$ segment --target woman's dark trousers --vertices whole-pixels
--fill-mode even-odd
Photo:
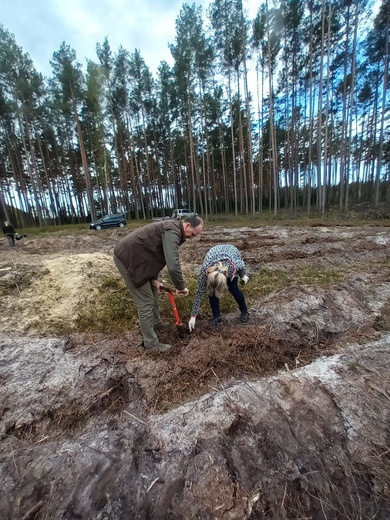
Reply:
[[[228,279],[227,282],[228,289],[233,296],[237,303],[242,314],[243,313],[247,313],[247,308],[244,296],[242,292],[238,286],[238,277],[236,277],[232,280]],[[213,296],[209,296],[209,300],[212,311],[213,318],[217,318],[220,317],[220,308],[219,299],[214,294]]]

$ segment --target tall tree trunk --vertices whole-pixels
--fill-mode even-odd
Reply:
[[[234,204],[234,208],[235,216],[238,217],[238,202],[237,191],[236,162],[235,151],[234,130],[234,126],[233,109],[232,102],[231,79],[231,69],[229,65],[228,72],[228,93],[230,112],[230,125],[231,135],[232,157],[232,166],[233,186]]]
[[[86,184],[87,197],[88,199],[91,218],[92,221],[96,221],[97,217],[93,194],[92,187],[91,179],[89,171],[87,158],[79,119],[77,111],[76,102],[72,90],[72,102],[73,106],[79,144],[82,161]]]
[[[241,109],[241,99],[239,81],[239,74],[237,70],[237,93],[238,115],[239,144],[240,168],[240,212],[243,212],[244,205],[246,214],[248,214],[248,194],[247,185],[246,168],[245,151],[243,135],[243,129]]]
[[[40,138],[38,133],[35,129],[35,137],[38,147],[41,158],[43,168],[46,182],[46,188],[48,191],[52,216],[56,220],[58,220],[58,215],[59,209],[57,205],[55,196],[54,196],[52,183],[49,177],[45,159]]]
[[[349,206],[349,190],[350,184],[351,158],[352,134],[352,127],[354,110],[353,109],[354,105],[355,87],[357,43],[358,27],[359,5],[359,0],[356,0],[354,4],[355,9],[353,43],[351,73],[351,82],[349,94],[349,109],[348,132],[349,136],[348,141],[347,153],[346,170],[345,204],[345,209],[348,210]]]
[[[330,162],[328,166],[328,140],[329,118],[329,108],[330,86],[331,71],[330,68],[330,60],[331,44],[330,40],[331,32],[332,8],[332,5],[333,4],[329,3],[328,19],[327,36],[327,63],[326,86],[325,111],[325,115],[324,126],[325,130],[324,141],[324,183],[322,193],[322,198],[320,206],[322,209],[322,216],[325,212],[326,202],[326,195],[327,191],[331,188],[331,182],[326,180],[328,179],[327,172],[329,169],[329,178],[331,174],[330,167]]]
[[[377,207],[379,200],[380,172],[382,160],[383,150],[384,131],[385,117],[386,109],[388,108],[386,105],[386,95],[388,86],[389,64],[389,40],[387,37],[386,40],[384,58],[384,71],[383,75],[382,96],[379,141],[378,155],[377,159],[375,180],[374,199],[374,206]],[[389,33],[389,29],[387,25],[387,34]],[[390,184],[390,174],[389,176],[389,186]],[[390,192],[388,196],[390,198]]]
[[[322,0],[321,23],[321,50],[319,70],[318,93],[317,122],[317,194],[318,214],[324,216],[323,198],[322,194],[325,182],[325,174],[322,167],[323,156],[322,155],[322,131],[323,97],[322,95],[323,91],[323,79],[324,57],[325,35],[325,20],[326,16],[325,9],[325,0]]]
[[[42,210],[40,198],[40,194],[39,190],[36,185],[36,181],[33,169],[32,170],[30,159],[30,150],[27,149],[26,141],[25,140],[22,122],[20,113],[18,111],[18,118],[20,133],[22,140],[23,147],[26,159],[26,162],[28,170],[32,188],[35,205],[36,215],[38,219],[40,227],[44,227],[44,219],[42,214]]]
[[[273,87],[273,80],[272,82],[273,74],[272,59],[271,55],[270,40],[269,27],[268,29],[268,62],[269,68],[268,72],[269,76],[269,100],[270,120],[271,158],[271,168],[274,187],[273,197],[274,205],[274,216],[277,216],[278,212],[278,191],[279,184],[278,173],[278,169],[276,133],[274,126],[274,110]]]

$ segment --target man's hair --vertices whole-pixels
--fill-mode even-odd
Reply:
[[[183,220],[184,223],[189,223],[192,228],[196,228],[198,226],[202,224],[203,226],[203,220],[197,215],[192,215],[185,217]]]
[[[228,267],[223,266],[221,262],[217,262],[207,269],[207,290],[209,296],[215,295],[219,299],[224,291],[227,287]]]

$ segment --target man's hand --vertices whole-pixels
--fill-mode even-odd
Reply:
[[[156,292],[160,292],[160,286],[161,288],[164,284],[163,283],[158,281],[159,280],[152,280],[151,283],[152,288],[156,290],[158,291]]]
[[[196,317],[191,317],[190,321],[189,319],[188,327],[190,332],[192,332],[193,331],[195,327]]]
[[[186,288],[182,290],[176,290],[176,293],[177,295],[188,296],[189,292],[189,290],[190,289]]]
[[[242,283],[246,284],[249,280],[249,277],[247,275],[243,275],[241,279]]]

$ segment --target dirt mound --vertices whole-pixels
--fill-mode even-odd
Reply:
[[[0,283],[2,312],[0,318],[0,377],[2,384],[0,406],[1,458],[0,475],[2,519],[140,518],[219,519],[388,518],[390,514],[389,447],[390,383],[389,379],[390,321],[390,236],[387,228],[373,227],[350,228],[273,226],[260,228],[210,229],[194,242],[183,245],[181,257],[187,277],[197,271],[206,251],[217,242],[230,242],[240,248],[249,267],[250,282],[245,289],[250,308],[250,323],[242,326],[228,297],[221,302],[225,320],[218,329],[210,329],[207,304],[202,309],[194,332],[180,340],[174,326],[160,338],[174,345],[171,352],[151,358],[138,350],[140,339],[133,307],[127,301],[126,332],[117,335],[81,331],[80,324],[99,323],[99,304],[106,293],[113,299],[125,290],[112,261],[112,249],[122,230],[77,236],[27,238],[12,250],[1,244]],[[115,299],[113,319],[121,310]]]
[[[380,203],[373,207],[370,203],[366,202],[366,203],[357,204],[353,207],[353,211],[361,218],[368,220],[377,220],[390,219],[390,203]]]
[[[102,273],[109,273],[112,269],[112,256],[96,252],[53,257],[38,257],[35,261],[33,266],[23,260],[15,259],[15,267],[7,271],[0,279],[0,287],[5,294],[3,299],[6,312],[0,317],[0,326],[5,330],[27,334],[44,334],[61,330],[65,323],[71,328],[79,313],[79,309],[84,305],[92,305],[98,295],[97,287]]]
[[[79,349],[62,341],[34,340],[27,346],[21,341],[1,341],[2,376],[7,389],[2,411],[4,426],[0,472],[2,517],[8,520],[26,518],[72,519],[77,518],[168,518],[243,519],[267,517],[273,519],[340,518],[340,511],[348,518],[387,518],[390,513],[389,486],[389,390],[388,386],[390,335],[386,334],[367,344],[344,345],[342,354],[321,358],[303,368],[279,371],[277,375],[257,380],[245,377],[228,383],[219,377],[219,368],[214,369],[213,389],[202,397],[161,415],[150,414],[142,386],[147,385],[146,377],[129,371],[117,357],[123,347],[99,341]],[[147,359],[145,364],[150,380],[155,377],[160,366],[164,371],[166,362]],[[17,373],[22,368],[27,383],[19,387]],[[34,369],[33,359],[41,360]]]

